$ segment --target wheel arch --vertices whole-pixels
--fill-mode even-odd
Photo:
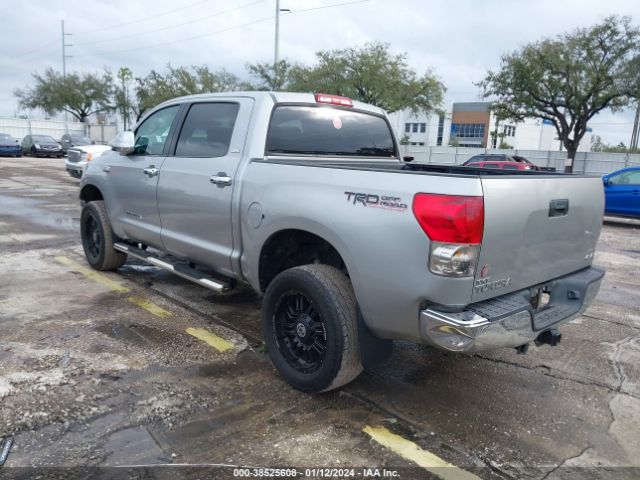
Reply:
[[[327,236],[307,229],[293,228],[282,228],[272,233],[262,244],[258,258],[258,281],[261,293],[265,291],[269,284],[277,274],[289,268],[307,264],[325,264],[330,265],[342,271],[349,277],[353,274],[348,258],[344,253],[345,249],[338,245],[335,239],[327,239]]]
[[[82,188],[79,194],[79,199],[80,197],[81,202],[85,203],[98,200],[104,200],[104,197],[100,189],[96,186],[92,184],[85,184]]]

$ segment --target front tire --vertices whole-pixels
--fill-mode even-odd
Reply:
[[[332,266],[315,264],[296,267],[284,271],[275,277],[265,292],[262,310],[263,335],[273,364],[285,380],[296,389],[309,393],[323,392],[335,389],[354,380],[362,371],[358,341],[356,303],[352,285],[344,273]]]
[[[113,246],[113,237],[105,206],[103,201],[92,201],[84,205],[81,216],[81,235],[83,247],[86,259],[93,269],[104,271],[117,269],[125,263],[127,259],[127,255],[114,249]]]

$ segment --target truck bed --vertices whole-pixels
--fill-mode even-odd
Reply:
[[[433,164],[407,163],[383,160],[363,160],[335,159],[319,160],[315,158],[305,158],[295,157],[290,159],[281,157],[270,157],[264,160],[253,160],[272,163],[307,166],[354,170],[390,172],[423,175],[438,175],[470,177],[512,176],[579,177],[597,177],[592,175],[584,175],[568,174],[560,172],[527,170],[504,170],[455,165]]]

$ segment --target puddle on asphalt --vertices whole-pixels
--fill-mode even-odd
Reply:
[[[115,432],[109,435],[103,448],[108,454],[105,460],[105,464],[112,466],[138,464],[156,464],[160,463],[164,464],[171,463],[170,459],[166,457],[164,453],[144,426],[133,426]]]
[[[57,212],[53,212],[44,208],[45,202],[28,198],[0,195],[0,214],[18,217],[34,224],[64,230],[78,230],[79,224],[79,219]]]
[[[144,345],[156,345],[170,340],[172,336],[171,332],[164,331],[156,328],[143,325],[127,325],[119,323],[113,323],[100,326],[95,330],[113,338],[133,343]]]
[[[243,376],[248,375],[261,375],[272,376],[272,371],[268,357],[268,355],[249,350],[246,350],[239,353],[231,366],[228,364],[219,362],[195,365],[191,367],[187,368],[187,372],[195,374],[204,377],[214,377],[218,378]]]

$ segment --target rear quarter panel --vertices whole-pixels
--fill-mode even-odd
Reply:
[[[243,252],[241,262],[243,276],[259,291],[259,259],[262,246],[273,234],[286,229],[304,230],[322,237],[334,246],[345,262],[361,309],[368,326],[381,337],[419,340],[418,311],[425,302],[445,304],[451,307],[466,305],[470,300],[473,280],[438,277],[428,272],[429,240],[416,221],[411,210],[414,193],[423,192],[481,196],[482,192],[478,177],[456,177],[440,175],[425,175],[343,169],[314,166],[312,161],[305,165],[282,164],[271,161],[251,161],[245,171],[240,202],[240,216]],[[353,202],[345,192],[362,193],[399,198],[406,208],[394,209],[377,208]],[[252,225],[248,211],[258,204],[264,216],[259,228]]]

